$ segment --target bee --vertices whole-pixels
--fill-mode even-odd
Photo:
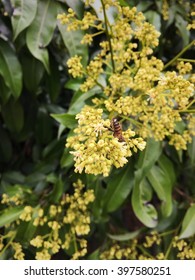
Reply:
[[[111,121],[111,129],[113,132],[113,136],[116,138],[118,138],[118,141],[121,142],[125,142],[125,140],[122,134],[122,130],[121,126],[116,118],[113,118]]]

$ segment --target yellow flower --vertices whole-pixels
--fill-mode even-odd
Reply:
[[[12,242],[12,247],[15,251],[14,256],[15,259],[20,260],[24,260],[24,253],[22,251],[22,247],[20,243],[16,242]]]
[[[29,243],[35,247],[39,248],[42,247],[43,243],[43,239],[41,235],[37,235],[35,238],[30,241],[31,242]]]
[[[75,78],[78,77],[82,77],[83,75],[83,71],[84,73],[83,67],[81,63],[82,57],[77,55],[75,55],[75,56],[71,58],[67,61],[67,65],[69,69],[70,70],[68,70],[71,75]]]

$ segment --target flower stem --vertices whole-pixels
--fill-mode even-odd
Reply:
[[[178,58],[178,61],[183,61],[188,62],[195,63],[195,60],[194,59],[182,58]]]
[[[13,234],[10,239],[9,242],[8,242],[0,253],[0,257],[2,255],[11,244],[16,235],[16,232],[13,232]]]
[[[108,20],[106,13],[105,5],[104,4],[103,0],[101,0],[103,11],[105,22],[105,30],[108,40],[110,50],[111,56],[111,61],[114,74],[115,72],[115,66],[113,52],[111,41],[111,39],[108,28],[109,23]]]
[[[187,45],[187,46],[183,48],[181,52],[180,52],[171,60],[164,66],[164,70],[168,67],[174,62],[185,52],[195,43],[195,40],[192,41],[192,42]]]

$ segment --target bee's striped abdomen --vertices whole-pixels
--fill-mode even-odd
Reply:
[[[125,142],[125,140],[122,135],[122,131],[121,126],[116,118],[113,118],[111,122],[111,126],[113,130],[114,133],[113,134],[114,137],[119,139],[117,140],[120,142]]]

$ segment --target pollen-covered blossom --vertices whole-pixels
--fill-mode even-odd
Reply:
[[[23,252],[22,251],[22,247],[20,243],[16,242],[12,242],[12,247],[15,251],[14,255],[14,259],[20,260],[24,260],[24,256],[25,256]]]
[[[35,247],[39,248],[42,247],[43,241],[43,239],[41,235],[37,235],[35,238],[30,241],[31,242],[29,243]]]
[[[100,258],[100,259],[113,260],[121,260],[128,259],[135,260],[138,258],[138,254],[136,246],[137,244],[137,239],[134,239],[130,241],[123,245],[119,243],[115,243],[117,242],[115,240],[112,245],[108,249],[101,253]]]
[[[82,56],[81,58],[81,56],[75,55],[75,56],[70,58],[67,62],[67,66],[69,67],[69,71],[70,75],[71,73],[74,78],[78,77],[82,77],[83,75],[83,67],[81,63]]]
[[[180,61],[177,65],[177,69],[179,70],[179,74],[182,75],[186,74],[190,72],[191,72],[192,68],[192,66],[189,62],[185,63],[183,62],[185,61]]]
[[[118,99],[110,98],[104,101],[106,108],[109,112],[114,112],[119,115],[128,116],[131,125],[137,134],[144,138],[153,137],[157,140],[163,140],[167,135],[170,139],[169,144],[174,146],[178,149],[186,149],[187,143],[191,143],[191,136],[194,135],[193,116],[185,118],[188,125],[188,129],[179,134],[176,131],[176,124],[182,121],[182,111],[186,109],[190,101],[193,96],[194,88],[193,84],[186,80],[181,75],[177,75],[176,72],[168,72],[163,76],[159,76],[156,85],[151,87],[151,84],[145,94],[134,96],[122,96]]]
[[[96,33],[87,32],[88,28],[96,26],[97,31],[97,35],[101,32],[106,32],[108,36],[110,36],[110,40],[101,41],[99,45],[100,49],[97,54],[89,63],[85,70],[82,66],[80,57],[74,57],[68,60],[69,73],[73,75],[73,77],[80,77],[85,74],[86,79],[81,86],[81,90],[85,92],[94,87],[98,82],[99,77],[106,67],[112,68],[113,72],[109,79],[112,95],[117,94],[122,94],[127,88],[136,89],[144,91],[147,84],[155,81],[159,71],[162,70],[162,62],[152,57],[150,60],[149,56],[153,53],[153,48],[157,46],[159,34],[151,24],[145,21],[144,15],[135,8],[125,7],[121,7],[118,1],[103,0],[102,4],[104,8],[116,6],[117,11],[117,15],[114,22],[109,22],[109,27],[106,31],[102,20],[101,20],[89,11],[86,12],[81,20],[77,19],[71,8],[68,10],[68,14],[63,14],[58,16],[62,24],[68,24],[68,30],[76,30],[74,29],[87,30],[81,42],[91,44],[93,39],[96,35]],[[137,43],[131,41],[136,39]],[[105,87],[105,93],[107,96],[106,91],[107,87]],[[133,77],[136,81],[132,81]],[[138,51],[140,45],[140,51]]]
[[[95,198],[94,195],[93,190],[87,190],[83,195],[81,190],[85,187],[84,186],[80,180],[77,183],[73,184],[75,191],[73,195],[71,196],[66,196],[65,201],[65,205],[68,204],[69,206],[65,215],[63,221],[66,224],[70,224],[71,226],[70,232],[77,235],[78,236],[82,235],[86,235],[89,233],[90,229],[90,218],[89,213],[87,210],[88,205],[92,202],[93,202]]]
[[[135,133],[130,130],[125,132],[124,135],[126,138],[126,142],[119,142],[117,138],[114,138],[113,133],[111,133],[109,129],[110,125],[110,120],[105,120],[102,118],[103,110],[94,108],[89,106],[85,106],[82,110],[81,113],[76,116],[78,120],[78,128],[74,129],[75,135],[68,138],[66,146],[75,150],[70,152],[74,155],[75,165],[75,172],[80,172],[85,171],[85,173],[94,174],[94,175],[103,174],[103,176],[108,176],[112,166],[114,166],[117,168],[124,166],[128,162],[127,157],[131,156],[133,151],[137,152],[137,149],[143,150],[145,146],[145,142],[141,138],[129,139]]]
[[[30,221],[32,217],[33,212],[33,208],[30,206],[25,206],[24,210],[20,216],[20,219],[24,221]]]

